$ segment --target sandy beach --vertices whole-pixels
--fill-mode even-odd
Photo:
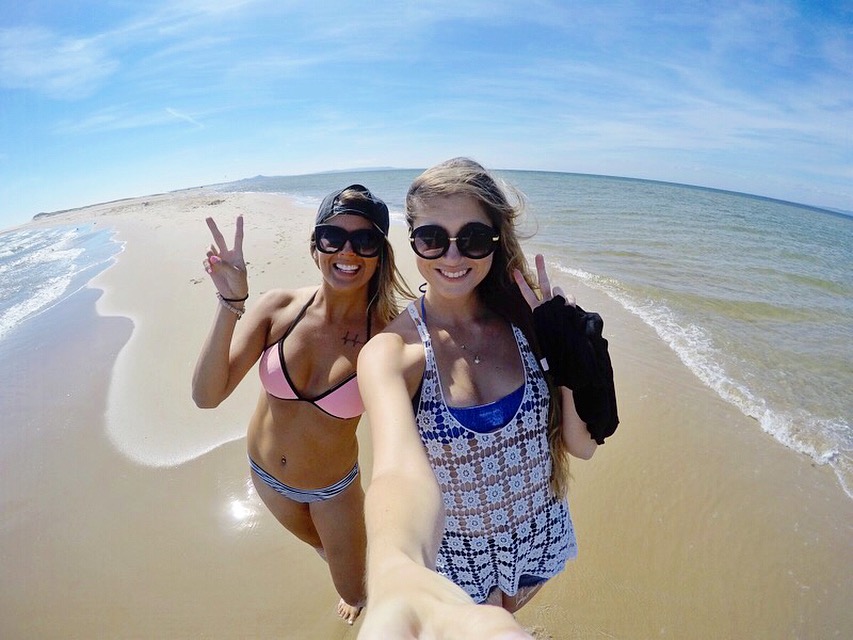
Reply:
[[[82,291],[30,321],[0,347],[2,429],[0,435],[2,522],[0,529],[0,638],[275,638],[320,640],[356,637],[359,626],[349,627],[335,615],[336,596],[323,561],[280,527],[253,492],[245,456],[245,425],[260,388],[256,376],[249,376],[218,410],[198,410],[190,399],[190,376],[217,302],[200,262],[210,241],[204,218],[212,214],[230,236],[237,213],[245,215],[246,249],[252,296],[274,287],[295,287],[320,282],[306,244],[314,212],[275,194],[222,194],[204,188],[92,206],[38,219],[31,225],[90,224],[112,229],[125,246],[116,263]],[[617,383],[621,427],[589,462],[573,461],[570,503],[579,542],[580,556],[517,615],[539,638],[853,638],[853,505],[830,470],[782,446],[700,382],[646,324],[606,296],[564,276],[556,282],[605,319]],[[414,290],[420,283],[401,225],[391,229],[399,266]],[[364,485],[370,478],[369,425],[363,419],[359,429]]]

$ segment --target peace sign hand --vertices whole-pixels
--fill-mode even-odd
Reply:
[[[588,357],[591,353],[580,318],[583,312],[576,304],[573,296],[568,299],[558,287],[551,288],[542,254],[535,256],[541,300],[536,294],[518,270],[514,270],[514,278],[521,293],[533,311],[533,326],[542,356],[541,362],[543,369],[549,372],[556,384],[574,389],[587,382]]]
[[[208,249],[203,264],[206,270],[221,296],[225,298],[239,299],[245,297],[248,293],[248,284],[246,264],[243,255],[243,218],[240,214],[236,220],[236,227],[233,248],[229,249],[225,239],[212,217],[206,218],[206,222],[212,234],[214,242]]]
[[[533,324],[542,357],[543,370],[548,371],[555,384],[572,390],[575,410],[594,440],[600,444],[615,431],[619,423],[612,367],[608,351],[608,341],[602,337],[603,321],[598,313],[585,311],[575,303],[574,296],[566,297],[558,287],[551,289],[542,254],[535,257],[541,298],[537,296],[518,270],[514,270],[514,278],[523,296],[533,311]]]
[[[542,298],[540,299],[530,286],[518,269],[514,270],[513,276],[518,287],[522,295],[532,310],[549,301],[554,297],[561,296],[566,300],[566,304],[570,306],[575,306],[575,300],[574,296],[566,296],[560,287],[551,288],[549,279],[546,271],[544,258],[541,254],[537,254],[535,258],[539,287]]]

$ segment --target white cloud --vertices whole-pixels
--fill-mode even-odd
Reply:
[[[10,89],[31,89],[53,98],[74,99],[89,95],[118,69],[119,63],[104,50],[96,39],[72,38],[60,36],[45,28],[31,27],[0,29],[0,86]]]
[[[794,183],[795,171],[811,184],[829,183],[837,193],[851,172],[849,145],[844,144],[853,105],[852,46],[845,25],[799,12],[798,5],[780,0],[722,0],[696,12],[696,5],[634,0],[601,3],[588,0],[436,0],[426,3],[399,0],[366,6],[340,0],[309,4],[298,0],[155,0],[144,3],[120,3],[100,20],[88,21],[85,12],[70,10],[41,27],[0,29],[0,89],[23,89],[56,98],[87,98],[76,104],[27,109],[31,96],[18,95],[8,102],[10,121],[20,123],[2,143],[23,181],[37,169],[19,162],[44,153],[52,142],[67,146],[64,136],[80,136],[86,162],[109,170],[126,137],[137,141],[135,152],[159,165],[173,148],[175,131],[182,133],[181,150],[209,162],[214,176],[321,170],[359,164],[425,166],[450,155],[472,154],[491,166],[605,173],[723,186],[771,195]],[[68,161],[57,172],[72,171]]]
[[[53,129],[56,134],[86,134],[135,129],[156,126],[174,125],[176,118],[186,119],[170,109],[136,112],[129,107],[125,105],[103,108],[83,118],[76,120],[67,119],[62,121]]]
[[[197,128],[204,128],[204,125],[199,122],[191,116],[171,108],[166,108],[166,112],[172,116],[178,119],[182,120],[191,124]]]

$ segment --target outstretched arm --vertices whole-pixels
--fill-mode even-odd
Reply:
[[[523,632],[509,613],[500,608],[476,605],[462,589],[434,571],[434,562],[443,531],[444,515],[441,493],[418,434],[404,376],[405,348],[401,337],[391,332],[376,335],[362,350],[358,364],[359,385],[370,423],[374,463],[373,476],[366,495],[365,513],[368,541],[367,587],[369,604],[359,636],[360,640],[415,639],[454,640],[529,640],[530,636]]]
[[[216,288],[217,294],[227,300],[223,303],[217,304],[213,324],[198,358],[192,381],[192,393],[195,403],[200,407],[206,408],[218,406],[234,389],[260,353],[265,335],[262,312],[247,314],[243,321],[243,329],[234,340],[235,328],[240,317],[235,311],[242,313],[246,303],[240,300],[248,295],[248,282],[245,261],[243,255],[243,217],[238,215],[233,247],[229,248],[215,221],[211,217],[206,220],[214,241],[208,250],[203,264]]]

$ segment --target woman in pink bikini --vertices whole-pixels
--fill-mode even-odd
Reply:
[[[332,578],[341,599],[336,610],[351,625],[359,615],[365,599],[364,580],[366,539],[363,512],[364,495],[359,474],[356,430],[363,408],[356,379],[356,359],[364,343],[398,314],[397,295],[411,297],[396,269],[392,249],[387,240],[389,217],[387,206],[362,185],[352,185],[328,195],[320,205],[311,239],[311,253],[322,274],[321,286],[291,290],[270,290],[247,308],[249,290],[243,248],[243,217],[237,217],[235,239],[230,249],[213,219],[206,219],[214,240],[203,263],[217,290],[218,304],[212,327],[198,359],[193,379],[193,399],[200,408],[218,407],[258,361],[263,390],[248,427],[247,444],[252,480],[261,499],[284,527],[312,547],[327,561]]]

